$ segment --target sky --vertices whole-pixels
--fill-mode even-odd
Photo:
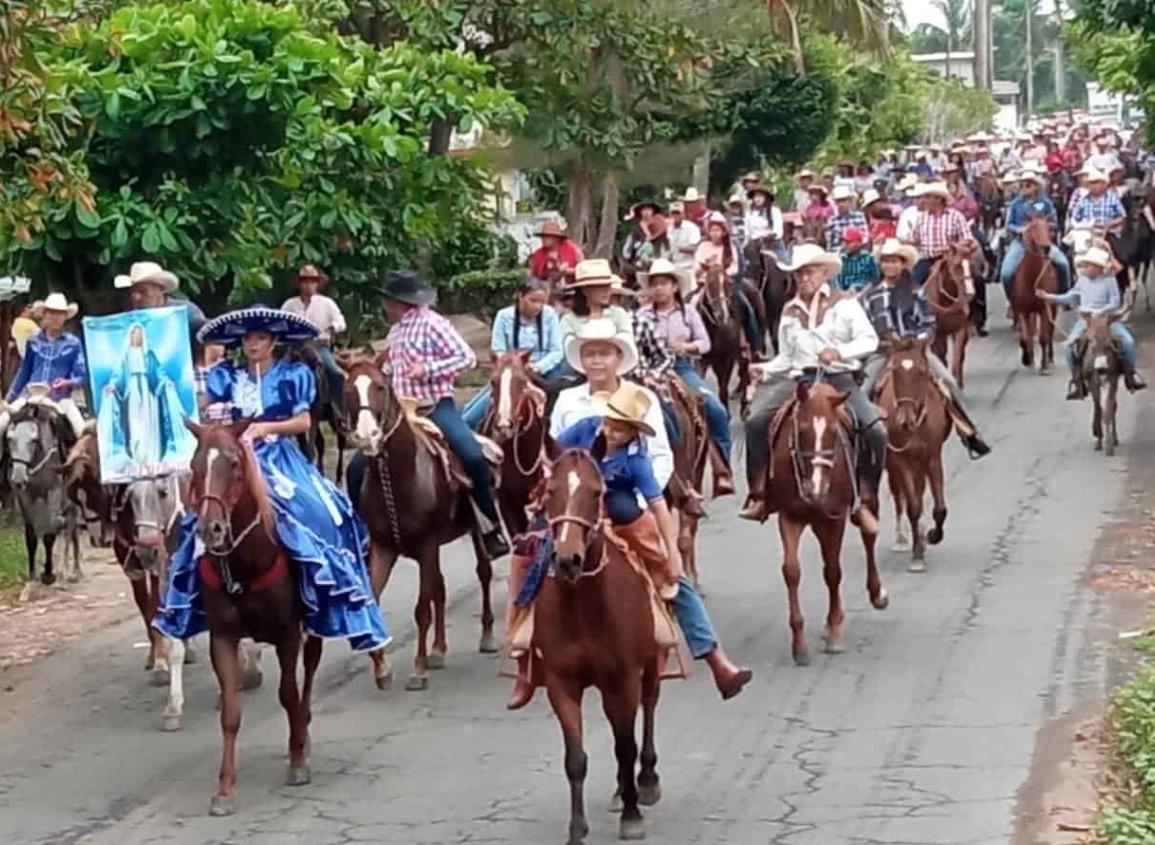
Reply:
[[[925,0],[901,0],[906,15],[908,26],[912,29],[923,23],[931,23],[940,26],[944,24],[944,20],[940,12]]]

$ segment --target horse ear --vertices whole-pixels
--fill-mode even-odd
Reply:
[[[229,429],[231,434],[238,439],[242,438],[254,421],[253,417],[247,417],[232,423]]]
[[[608,449],[606,438],[604,434],[600,434],[595,438],[590,451],[591,456],[596,461],[600,463],[605,457]]]
[[[199,441],[206,427],[187,416],[183,416],[182,419],[184,425],[188,431],[194,435]]]
[[[520,362],[521,366],[527,366],[530,362],[533,351],[532,349],[525,349],[516,351],[516,355]]]
[[[809,391],[807,384],[804,380],[799,380],[796,385],[795,394],[797,401],[801,403],[806,401],[808,397]]]
[[[838,407],[846,403],[852,393],[850,391],[846,391],[839,394],[837,398],[833,401],[832,406],[834,407]]]

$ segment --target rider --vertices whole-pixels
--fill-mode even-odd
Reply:
[[[825,184],[816,182],[808,187],[808,202],[803,211],[803,217],[808,220],[815,219],[825,222],[834,215],[836,211],[835,207],[829,200],[829,191]]]
[[[669,205],[670,219],[670,224],[667,229],[667,237],[669,241],[672,253],[671,259],[686,275],[687,280],[692,274],[695,262],[694,257],[698,246],[702,238],[702,233],[697,225],[685,218],[684,207],[682,201],[675,201]]]
[[[824,372],[823,379],[848,395],[847,405],[866,448],[858,465],[860,487],[865,487],[868,499],[877,496],[887,448],[887,432],[879,410],[859,387],[854,375],[861,369],[861,360],[877,350],[879,339],[868,317],[856,298],[832,289],[830,282],[842,268],[840,258],[813,244],[803,244],[794,249],[794,263],[782,269],[794,273],[797,295],[784,307],[779,330],[779,354],[762,369],[764,377],[777,377],[771,389],[762,398],[746,425],[747,469],[750,496],[740,517],[763,522],[772,510],[766,491],[766,475],[771,455],[768,434],[773,417],[795,391],[795,381],[816,370]],[[870,532],[877,529],[876,516],[859,500],[855,513],[859,525]]]
[[[880,248],[881,278],[865,289],[859,297],[880,340],[879,351],[868,358],[863,366],[864,376],[862,390],[872,399],[887,361],[886,348],[891,337],[929,337],[934,331],[934,319],[923,290],[914,285],[909,272],[918,258],[916,250],[895,240],[888,240]],[[973,457],[980,457],[990,452],[990,447],[980,436],[963,403],[961,390],[950,371],[937,355],[928,349],[927,358],[933,376],[946,390],[955,412],[952,416],[956,421],[960,438]]]
[[[561,317],[560,326],[562,340],[579,331],[584,324],[593,319],[609,319],[620,333],[632,333],[632,320],[626,309],[613,303],[614,285],[618,278],[613,272],[608,261],[604,259],[587,259],[576,265],[574,282],[563,289],[565,293],[572,294],[571,309]]]
[[[1018,175],[1019,194],[1011,206],[1007,221],[1007,231],[1016,236],[1007,246],[1000,272],[1000,278],[1009,301],[1013,298],[1014,276],[1026,252],[1021,236],[1031,220],[1037,217],[1045,217],[1053,230],[1058,226],[1056,212],[1052,201],[1040,191],[1042,178],[1036,171],[1024,170]],[[1049,257],[1055,268],[1060,291],[1066,291],[1070,286],[1070,266],[1066,257],[1057,244],[1052,244]]]
[[[52,293],[43,302],[34,304],[33,311],[42,313],[40,332],[28,338],[23,359],[5,397],[4,407],[0,412],[0,435],[5,431],[12,416],[19,412],[30,399],[51,405],[67,419],[76,438],[83,432],[85,422],[80,410],[72,399],[73,391],[77,389],[83,390],[87,381],[87,372],[83,348],[78,336],[64,330],[65,323],[76,315],[79,307],[74,303],[69,303],[62,293]],[[28,387],[34,384],[48,385],[49,390],[46,398],[30,397]]]
[[[749,299],[746,288],[738,277],[738,256],[730,240],[729,230],[724,215],[713,211],[706,219],[707,236],[699,245],[695,254],[696,280],[700,289],[711,269],[721,268],[732,282],[732,298],[741,318],[744,335],[753,354],[757,356],[763,353],[764,345],[755,310]]]
[[[114,287],[118,289],[129,288],[130,301],[133,309],[137,310],[155,308],[181,306],[187,310],[190,333],[190,344],[194,341],[200,328],[206,323],[206,318],[202,310],[193,302],[183,299],[176,299],[171,296],[179,286],[179,281],[176,275],[163,269],[158,263],[147,261],[140,261],[131,265],[129,273],[117,275],[114,280]]]
[[[815,174],[811,169],[805,168],[798,173],[795,178],[796,182],[796,186],[793,191],[793,207],[796,212],[804,212],[811,200],[810,190],[814,183]]]
[[[564,283],[572,278],[574,269],[584,256],[579,246],[570,239],[562,224],[556,221],[551,220],[543,223],[541,227],[535,234],[540,240],[540,246],[530,254],[527,264],[531,277],[557,283]]]
[[[1102,227],[1107,233],[1109,240],[1121,230],[1125,223],[1126,213],[1122,203],[1117,194],[1108,187],[1108,177],[1104,172],[1088,167],[1085,173],[1087,193],[1075,203],[1070,218],[1072,226],[1080,224]]]
[[[379,649],[391,640],[367,573],[365,553],[368,543],[366,532],[349,499],[308,461],[296,444],[296,436],[308,431],[315,390],[314,373],[304,364],[277,357],[276,345],[307,341],[317,336],[317,328],[304,318],[259,306],[223,315],[206,324],[198,336],[199,343],[242,348],[244,364],[218,363],[207,377],[207,391],[216,402],[232,402],[234,418],[251,420],[244,434],[245,449],[251,451],[264,482],[263,494],[269,498],[277,539],[295,565],[298,588],[304,606],[306,630],[314,636],[344,638],[358,651]],[[187,639],[206,629],[200,570],[203,551],[198,535],[196,513],[191,513],[182,521],[180,546],[170,559],[165,599],[152,624],[169,638]]]
[[[784,238],[784,220],[781,210],[776,206],[774,193],[767,187],[756,187],[748,193],[749,207],[745,216],[745,237],[747,242],[771,237],[776,250],[781,250]]]
[[[491,351],[495,357],[514,350],[530,350],[528,369],[535,376],[546,383],[560,375],[563,353],[560,325],[557,313],[549,304],[550,282],[539,278],[528,278],[517,287],[514,304],[500,310],[494,320],[491,337]],[[472,430],[479,430],[492,404],[492,387],[487,383],[466,405],[461,415]]]
[[[652,338],[674,356],[673,370],[689,390],[703,397],[710,435],[726,465],[726,471],[715,473],[715,492],[719,495],[729,495],[735,491],[729,467],[731,456],[730,412],[707,385],[694,366],[693,359],[710,352],[711,342],[698,311],[685,305],[680,294],[678,269],[667,261],[657,261],[649,272],[638,276],[648,293],[649,303],[637,309],[635,319],[652,330]]]
[[[920,286],[926,282],[934,265],[947,251],[953,243],[974,243],[970,228],[963,214],[947,206],[954,198],[944,183],[938,182],[922,185],[918,195],[922,209],[915,217],[913,229],[913,242],[921,256],[912,271],[912,279]],[[974,291],[967,291],[969,297]]]
[[[338,386],[337,394],[344,381],[344,372],[338,364],[333,353],[332,344],[335,336],[346,332],[347,324],[339,306],[333,299],[319,292],[328,287],[330,279],[326,273],[314,265],[308,264],[300,268],[296,277],[298,296],[290,298],[283,303],[282,310],[305,318],[315,325],[319,331],[315,347],[318,359],[334,384]]]
[[[1110,271],[1113,261],[1107,250],[1093,245],[1085,254],[1075,259],[1079,277],[1073,289],[1064,294],[1052,294],[1036,288],[1037,296],[1054,303],[1078,308],[1081,316],[1068,334],[1067,360],[1072,375],[1067,397],[1070,401],[1086,397],[1086,386],[1082,380],[1077,341],[1088,327],[1082,315],[1116,314],[1121,308],[1121,296],[1116,279]],[[1121,320],[1114,320],[1109,327],[1120,349],[1120,360],[1127,388],[1132,391],[1143,390],[1147,385],[1137,371],[1137,350],[1133,335]]]
[[[861,229],[851,227],[843,234],[842,269],[835,281],[839,290],[857,292],[878,277],[878,264],[872,251],[868,248],[865,235]]]
[[[865,215],[852,207],[856,197],[852,188],[841,186],[834,188],[833,197],[837,212],[827,220],[825,227],[826,248],[832,252],[840,252],[843,244],[843,236],[847,229],[853,228],[866,233],[868,226]]]
[[[866,191],[862,197],[862,210],[868,222],[868,234],[870,243],[878,244],[887,239],[895,236],[897,229],[897,218],[894,208],[881,192],[873,188]]]

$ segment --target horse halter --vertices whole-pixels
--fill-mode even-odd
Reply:
[[[818,505],[821,498],[810,495],[804,490],[803,483],[807,468],[822,467],[828,469],[832,475],[837,465],[839,446],[844,447],[849,467],[851,453],[845,442],[845,433],[841,425],[836,420],[834,446],[829,449],[821,449],[805,450],[800,447],[800,437],[799,416],[801,409],[801,403],[797,403],[793,409],[791,422],[792,428],[789,446],[796,490],[801,501],[812,506]],[[850,467],[852,479],[854,474],[853,467]]]
[[[218,568],[222,584],[229,595],[236,596],[244,592],[244,586],[234,578],[228,563],[229,558],[257,527],[261,523],[263,515],[258,507],[252,520],[236,535],[233,529],[232,514],[240,498],[239,488],[243,483],[243,473],[241,477],[232,479],[226,497],[213,493],[192,491],[193,503],[199,520],[205,519],[207,506],[215,502],[221,509],[227,529],[228,548],[222,551],[205,547],[206,556],[214,560]]]

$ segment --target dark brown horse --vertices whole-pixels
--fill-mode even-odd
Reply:
[[[782,570],[788,591],[793,660],[799,666],[810,664],[798,591],[801,577],[799,546],[803,531],[808,525],[817,536],[824,563],[824,578],[830,599],[824,637],[826,653],[843,652],[842,637],[844,616],[840,592],[842,574],[840,558],[845,527],[855,501],[854,490],[855,483],[848,414],[842,406],[847,397],[823,382],[812,387],[800,380],[794,396],[772,423],[770,478],[765,490],[779,512],[778,521],[784,556]],[[888,607],[888,597],[880,582],[875,553],[876,534],[862,532],[867,564],[867,589],[872,605],[879,610]],[[877,503],[871,503],[873,512],[877,513]]]
[[[190,503],[198,515],[198,532],[206,554],[198,561],[203,608],[207,617],[212,664],[218,680],[223,748],[217,788],[210,805],[211,815],[231,815],[235,810],[236,742],[241,720],[239,642],[245,636],[274,645],[280,665],[279,700],[288,717],[289,727],[287,786],[305,785],[311,781],[307,760],[312,684],[322,651],[321,639],[303,635],[305,612],[298,590],[295,568],[276,538],[273,512],[253,452],[241,440],[251,421],[247,420],[225,426],[204,426],[186,420],[198,443],[191,465]],[[297,669],[303,651],[304,685],[298,688]]]
[[[804,218],[799,233],[799,242],[816,244],[824,248],[826,247],[826,224],[825,220],[818,218]]]
[[[726,408],[730,408],[730,393],[733,374],[737,370],[740,399],[740,412],[743,419],[749,415],[750,397],[749,349],[744,346],[742,320],[735,303],[733,289],[725,269],[713,267],[705,273],[696,307],[701,316],[710,340],[710,351],[701,357],[702,370],[712,369],[718,382],[718,398]]]
[[[908,568],[913,572],[926,572],[926,543],[937,544],[943,539],[947,513],[944,476],[941,453],[953,427],[946,398],[935,383],[929,365],[926,339],[894,338],[890,343],[889,359],[879,388],[877,402],[887,413],[888,443],[887,472],[896,512],[896,551],[911,547],[913,560]],[[934,503],[933,509],[934,526],[924,538],[920,523],[928,478]],[[901,530],[903,515],[909,520],[909,536]]]
[[[992,173],[988,173],[977,176],[978,197],[980,208],[980,215],[981,227],[989,239],[1000,226],[1004,213],[1004,194],[997,177]]]
[[[950,244],[948,250],[935,265],[924,288],[927,301],[935,317],[935,323],[933,351],[943,362],[947,361],[948,341],[953,341],[952,355],[949,360],[952,374],[960,387],[964,386],[965,357],[967,345],[973,324],[970,318],[970,300],[967,294],[967,281],[974,285],[971,263],[973,253],[971,244]],[[977,284],[984,284],[980,277]]]
[[[1084,388],[1093,401],[1093,419],[1092,428],[1096,451],[1105,451],[1106,455],[1113,456],[1119,442],[1116,424],[1118,385],[1122,370],[1122,354],[1111,332],[1112,324],[1123,317],[1119,315],[1100,315],[1082,314],[1088,328],[1076,342],[1076,349]]]
[[[531,350],[523,350],[499,355],[494,363],[491,381],[493,404],[481,428],[482,432],[503,448],[503,460],[496,492],[497,502],[507,530],[512,537],[524,533],[528,530],[527,507],[530,503],[532,494],[542,479],[548,421],[546,410],[547,397],[543,389],[535,385],[528,367]]]
[[[315,395],[310,411],[310,430],[298,438],[301,450],[323,475],[325,471],[325,455],[326,443],[322,425],[327,423],[335,438],[337,447],[337,459],[334,478],[338,486],[342,485],[345,469],[345,454],[348,444],[347,419],[344,402],[343,387],[323,365],[315,349],[305,345],[295,355],[312,370],[316,387]]]
[[[479,649],[483,654],[499,651],[493,634],[494,620],[491,601],[492,566],[481,543],[467,487],[453,479],[429,436],[416,428],[377,362],[369,359],[346,359],[346,400],[353,426],[353,441],[366,457],[366,472],[356,505],[368,528],[371,542],[370,565],[373,589],[379,596],[386,587],[397,558],[403,555],[417,561],[419,568],[419,591],[414,613],[418,629],[416,657],[406,688],[412,691],[428,689],[428,669],[443,669],[447,652],[446,621],[446,588],[440,562],[440,547],[468,534],[473,540],[482,595],[482,633]],[[377,685],[383,688],[390,684],[392,674],[383,652],[373,652]],[[427,648],[430,624],[435,628],[432,649]]]
[[[765,324],[764,329],[776,354],[778,350],[778,333],[782,312],[789,297],[791,282],[789,275],[779,267],[777,254],[773,250],[776,241],[770,237],[748,243],[744,250],[747,278],[757,290],[762,301]]]
[[[588,833],[583,794],[588,759],[583,746],[582,699],[585,688],[593,686],[601,691],[603,708],[614,734],[618,790],[621,801],[620,839],[643,839],[644,825],[639,805],[650,806],[661,798],[654,738],[654,722],[659,690],[659,648],[655,637],[652,605],[645,577],[629,560],[622,543],[609,533],[602,518],[603,480],[594,458],[575,449],[560,455],[546,484],[543,509],[552,533],[555,573],[545,580],[535,604],[536,618],[532,642],[552,707],[562,728],[565,746],[565,769],[571,793],[570,845],[579,845]],[[640,704],[643,714],[643,737],[639,773],[635,723]]]
[[[704,402],[702,397],[690,391],[676,374],[670,373],[666,377],[666,387],[681,434],[679,441],[671,445],[674,459],[674,477],[667,486],[667,498],[679,517],[679,535],[678,544],[685,573],[697,587],[701,583],[696,554],[696,540],[700,518],[700,507],[689,506],[689,496],[699,500],[703,490],[706,465],[714,452],[706,423]]]
[[[1030,368],[1034,361],[1034,344],[1037,337],[1040,347],[1040,372],[1048,371],[1054,360],[1053,338],[1056,308],[1036,295],[1037,288],[1054,294],[1058,288],[1057,275],[1049,257],[1052,242],[1049,224],[1045,218],[1036,217],[1027,226],[1022,235],[1024,255],[1014,277],[1012,308],[1020,340],[1022,366]]]

